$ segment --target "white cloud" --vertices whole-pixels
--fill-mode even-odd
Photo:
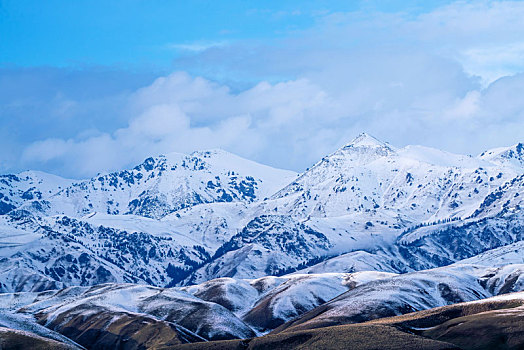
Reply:
[[[212,78],[243,78],[258,83],[238,93],[226,84],[178,71],[122,97],[119,107],[128,113],[128,120],[111,130],[95,131],[88,127],[80,136],[52,137],[29,145],[24,151],[23,164],[29,167],[46,167],[66,175],[83,176],[133,165],[147,156],[174,151],[187,152],[198,149],[221,147],[240,155],[279,167],[301,170],[348,141],[362,130],[397,145],[421,144],[464,153],[478,153],[487,148],[524,141],[524,76],[515,73],[523,71],[524,3],[487,1],[469,2],[460,1],[417,16],[404,13],[342,13],[322,15],[315,27],[275,41],[213,45],[196,50],[194,55],[177,60],[176,64],[194,72],[200,71]],[[65,98],[57,108],[65,114],[82,109],[82,103],[68,104]]]
[[[173,43],[165,45],[166,50],[167,49],[181,51],[198,52],[206,50],[214,47],[218,47],[226,45],[228,41],[195,41],[197,42],[185,43]]]
[[[191,78],[187,74],[179,72],[158,79],[150,86],[140,89],[132,95],[130,109],[138,113],[130,121],[127,127],[118,129],[110,134],[106,133],[93,135],[78,139],[72,138],[66,140],[50,139],[33,143],[24,150],[23,159],[26,164],[36,163],[57,162],[62,163],[64,173],[69,169],[74,169],[73,176],[89,176],[100,170],[115,170],[135,163],[148,156],[174,151],[187,153],[199,149],[220,147],[232,150],[246,156],[254,156],[271,148],[271,139],[277,135],[292,135],[289,129],[295,122],[299,122],[313,108],[322,102],[322,92],[304,80],[273,85],[261,83],[251,89],[238,94],[232,94],[226,87],[218,85],[201,78]]]
[[[55,162],[62,165],[64,173],[71,169],[74,176],[89,176],[100,170],[116,170],[136,163],[149,156],[173,151],[189,153],[194,150],[219,147],[262,162],[285,168],[303,169],[349,140],[361,131],[367,131],[394,144],[418,143],[456,151],[479,153],[485,145],[494,146],[503,145],[524,135],[524,105],[520,98],[524,88],[524,78],[519,76],[501,79],[483,90],[471,85],[469,90],[462,87],[464,77],[459,76],[457,81],[442,79],[426,74],[427,81],[414,79],[398,69],[409,69],[402,65],[391,75],[378,79],[349,81],[344,89],[331,93],[306,78],[277,84],[261,83],[248,90],[234,94],[226,87],[198,77],[194,79],[185,73],[176,73],[157,79],[153,84],[134,93],[130,110],[137,112],[127,126],[112,133],[87,134],[83,137],[62,140],[54,138],[34,143],[25,149],[23,159],[28,164]],[[435,75],[444,74],[437,68]],[[395,79],[404,75],[400,82]]]
[[[305,72],[320,69],[338,57],[357,52],[383,52],[388,50],[396,52],[417,51],[457,60],[468,74],[481,76],[484,86],[501,77],[524,71],[524,64],[522,58],[522,39],[524,35],[524,1],[483,1],[457,1],[430,11],[417,14],[406,12],[383,13],[377,12],[367,12],[329,13],[319,16],[316,25],[306,30],[293,32],[289,35],[280,39],[262,43],[237,42],[203,51],[194,56],[181,58],[178,62],[182,65],[211,76],[217,71],[217,77],[223,77],[224,71],[235,76],[254,74],[258,77],[271,76],[300,76]]]

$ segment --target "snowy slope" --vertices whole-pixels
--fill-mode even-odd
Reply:
[[[0,175],[0,215],[5,214],[11,210],[17,208],[26,202],[34,200],[45,200],[61,190],[72,184],[73,180],[66,179],[53,175],[37,171],[26,171],[19,174]]]
[[[392,273],[400,273],[410,271],[409,266],[407,266],[394,255],[381,251],[377,251],[373,253],[358,250],[331,258],[309,267],[305,268],[298,272],[305,273],[324,273],[343,272],[350,273],[358,271],[378,271]]]
[[[256,330],[264,333],[317,307],[348,290],[352,289],[359,285],[364,284],[370,281],[378,280],[392,276],[393,274],[378,272],[358,272],[351,274],[332,273],[316,274],[293,274],[279,277],[285,281],[262,294],[254,304],[250,310],[243,315],[242,319]],[[267,283],[266,279],[271,277],[267,277],[250,282],[253,286]]]
[[[88,222],[63,216],[48,217],[44,219],[39,219],[26,212],[20,213],[15,211],[1,218],[12,227],[16,227],[19,231],[32,233],[25,236],[15,235],[9,231],[7,236],[0,236],[0,239],[9,240],[9,244],[5,243],[0,247],[0,253],[4,258],[0,259],[1,273],[0,291],[35,291],[72,285],[90,285],[109,282],[131,282],[165,286],[170,283],[180,271],[199,264],[209,258],[209,254],[194,240],[171,231],[151,233],[140,231],[131,231],[100,225],[93,225]],[[151,219],[141,218],[141,221]]]
[[[446,265],[456,261],[468,258],[488,250],[504,246],[524,240],[524,223],[523,200],[521,194],[524,190],[524,176],[518,176],[502,185],[486,196],[472,215],[464,220],[420,227],[413,230],[409,230],[400,235],[397,241],[399,252],[412,268],[419,269]]]
[[[141,332],[146,324],[155,326],[156,332],[164,332],[167,324],[171,325],[170,337],[176,337],[179,342],[244,338],[263,334],[276,328],[280,331],[315,328],[350,323],[356,323],[466,301],[470,301],[522,290],[524,286],[524,265],[506,265],[498,268],[460,263],[442,268],[399,275],[377,272],[307,274],[292,274],[279,277],[269,276],[253,280],[244,280],[225,278],[209,281],[199,285],[177,288],[159,288],[141,285],[109,283],[92,287],[71,287],[57,291],[14,293],[0,294],[0,323],[15,329],[28,330],[55,339],[65,336],[89,348],[102,338],[106,329],[119,329],[118,337],[131,337],[133,333],[128,333],[125,329],[136,330],[136,326],[118,328],[121,324],[139,323]],[[80,337],[88,326],[93,336]]]
[[[56,332],[67,333],[68,328],[82,327],[93,318],[104,318],[111,314],[111,322],[115,324],[120,318],[138,317],[173,323],[182,330],[208,340],[253,337],[257,331],[268,331],[285,322],[356,286],[369,281],[388,277],[392,274],[370,272],[351,274],[291,275],[279,277],[266,277],[255,280],[237,280],[224,278],[189,287],[179,288],[159,288],[130,284],[105,284],[92,287],[71,287],[57,291],[15,293],[0,294],[0,309],[3,314],[0,318],[0,324],[16,329],[27,330],[62,341]],[[263,318],[256,317],[261,311],[266,313]]]
[[[524,264],[524,241],[520,241],[518,242],[487,251],[480,254],[467,259],[461,260],[460,263],[467,264],[471,264],[489,266],[502,266],[512,264]]]
[[[479,157],[488,161],[499,164],[504,165],[509,165],[521,170],[524,166],[524,143],[519,143],[509,147],[503,147],[490,150],[482,153]]]

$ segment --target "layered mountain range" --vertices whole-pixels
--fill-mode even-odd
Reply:
[[[0,323],[12,337],[19,337],[22,330],[68,347],[115,348],[130,329],[139,330],[133,341],[137,348],[161,347],[220,340],[302,332],[317,328],[364,322],[524,290],[524,248],[524,144],[489,150],[476,157],[459,155],[421,146],[396,147],[363,134],[299,174],[262,165],[220,150],[150,157],[137,167],[84,180],[71,180],[35,171],[0,176],[0,294],[0,308],[5,311]],[[151,333],[163,335],[149,345]],[[150,328],[137,327],[146,322]]]

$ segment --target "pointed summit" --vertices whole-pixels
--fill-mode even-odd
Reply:
[[[350,142],[341,148],[340,151],[347,151],[352,149],[356,149],[363,150],[361,149],[376,150],[381,150],[384,155],[395,152],[396,150],[394,147],[385,142],[381,141],[367,133],[363,132]]]
[[[370,146],[374,147],[378,146],[379,147],[388,146],[387,144],[368,134],[364,132],[360,134],[348,144],[346,145],[349,146],[357,147],[364,146]]]
[[[346,167],[346,166],[353,167],[361,166],[382,157],[387,157],[396,154],[397,149],[387,143],[381,141],[366,133],[361,133],[349,143],[335,151],[335,152],[323,158],[311,168],[311,170],[317,168],[325,166],[340,169]],[[339,170],[329,170],[328,172],[339,174]]]

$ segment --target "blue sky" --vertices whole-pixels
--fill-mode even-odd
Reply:
[[[239,0],[217,1],[202,1],[132,0],[126,1],[80,0],[76,1],[54,0],[47,1],[3,0],[0,6],[0,32],[2,36],[0,43],[0,63],[20,66],[38,66],[45,65],[63,67],[94,65],[115,65],[132,68],[149,69],[174,69],[173,59],[187,49],[199,50],[208,46],[242,40],[265,40],[282,37],[294,31],[311,27],[319,18],[328,13],[358,11],[381,11],[385,12],[404,11],[414,14],[429,10],[446,2],[442,1],[291,1],[245,1]]]
[[[524,2],[518,1],[197,1],[4,1],[0,2],[0,172],[16,172],[27,169],[37,169],[76,178],[130,166],[151,155],[219,147],[266,164],[300,171],[364,130],[395,145],[421,144],[459,153],[475,154],[491,147],[524,142],[524,74]]]

